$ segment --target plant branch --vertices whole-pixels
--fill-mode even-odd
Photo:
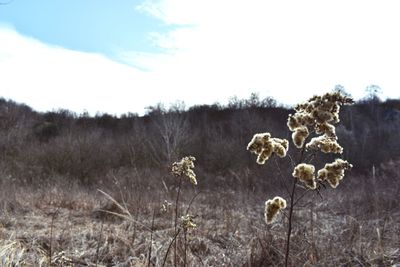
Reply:
[[[192,204],[195,199],[201,192],[200,190],[199,192],[198,192],[194,195],[190,201],[188,206],[186,210],[186,213],[184,214],[188,214]]]
[[[298,198],[297,199],[294,203],[293,205],[296,206],[299,201],[303,198],[305,198],[303,197],[307,195],[306,194],[310,191],[306,189],[302,195]]]
[[[153,207],[152,223],[151,228],[150,243],[148,257],[148,267],[152,266],[151,265],[151,258],[152,248],[153,238],[154,224],[155,214],[155,210]]]
[[[292,227],[293,212],[294,206],[295,195],[297,182],[299,180],[295,178],[293,183],[292,190],[290,196],[290,207],[289,212],[288,227],[286,244],[285,261],[285,266],[287,267],[289,262],[290,242]],[[300,164],[303,160],[305,150],[305,146],[303,145],[297,164]]]
[[[168,247],[165,255],[163,261],[162,267],[164,267],[168,256],[169,252],[171,248],[172,244],[174,244],[175,241],[180,232],[180,228],[177,233],[176,232]]]
[[[281,179],[280,178],[281,182],[281,185],[282,183],[288,195],[290,196],[290,191],[285,179],[284,178],[283,173],[282,175],[281,169],[276,159],[275,158],[275,163],[277,167],[279,175]]]
[[[178,207],[180,194],[182,183],[182,178],[180,175],[179,179],[179,183],[178,186],[176,199],[175,204],[175,213],[174,230],[175,237],[174,246],[174,266],[177,266],[177,246],[176,237],[177,229],[178,215],[179,217],[178,211],[179,213]]]
[[[187,261],[187,230],[184,229],[184,267],[186,267]]]

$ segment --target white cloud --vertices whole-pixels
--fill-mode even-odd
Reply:
[[[400,97],[400,78],[397,74],[400,62],[400,39],[396,33],[400,30],[400,18],[396,12],[400,6],[396,1],[322,1],[318,0],[292,1],[276,1],[254,0],[239,1],[211,0],[165,0],[153,1],[149,0],[137,8],[169,24],[183,26],[167,33],[155,33],[160,47],[171,49],[170,60],[157,60],[157,55],[148,57],[148,61],[160,63],[152,66],[152,71],[162,73],[177,84],[188,84],[195,92],[210,89],[217,100],[227,95],[247,96],[251,90],[259,91],[263,94],[269,94],[284,102],[294,103],[314,93],[332,89],[335,84],[341,83],[356,97],[362,97],[366,86],[373,84],[379,84],[387,96]],[[146,58],[141,58],[141,63],[145,62]]]
[[[0,86],[0,96],[28,104],[37,110],[43,111],[61,108],[66,108],[80,113],[85,110],[93,114],[97,112],[124,113],[130,111],[137,111],[142,112],[145,106],[153,103],[154,99],[146,84],[147,74],[139,70],[115,62],[100,55],[73,51],[58,47],[46,45],[34,39],[22,36],[10,28],[0,27],[0,71],[1,75]]]

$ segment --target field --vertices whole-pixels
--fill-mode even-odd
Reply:
[[[167,110],[161,106],[151,107],[145,116],[127,114],[117,118],[106,114],[91,117],[86,114],[79,115],[63,110],[45,113],[39,113],[24,105],[0,98],[0,266],[274,266],[293,266],[400,266],[400,139],[400,101],[371,98],[340,109],[340,122],[337,127],[320,123],[311,129],[310,144],[321,131],[325,131],[323,138],[337,149],[336,154],[317,152],[307,145],[306,127],[287,125],[289,115],[294,110],[279,106],[272,99],[260,100],[253,94],[249,100],[235,100],[227,106],[218,105],[193,107],[187,110],[175,105]],[[355,166],[344,175],[333,176],[339,183],[336,189],[319,177],[319,171],[338,158]],[[170,171],[173,163],[188,155],[195,156],[196,186],[190,173],[177,177]],[[284,197],[288,204],[270,225],[264,221],[265,202],[276,196]],[[298,166],[293,159],[299,159],[299,163],[312,163],[316,171],[307,182],[301,174],[294,180],[292,173]],[[249,150],[259,153],[258,158],[245,149],[255,133],[266,137],[270,133],[273,138],[259,138],[264,144],[257,150],[257,144]],[[286,249],[289,221],[293,222],[289,258]],[[289,188],[295,188],[293,198]],[[289,205],[292,198],[296,204]]]
[[[160,191],[153,188],[139,188],[135,185],[121,184],[116,179],[111,187],[99,185],[98,189],[108,192],[108,196],[96,189],[64,184],[50,185],[46,188],[2,188],[3,211],[0,223],[0,255],[3,266],[50,266],[50,260],[53,266],[162,266],[166,253],[174,234],[174,202],[176,191],[172,176],[164,182],[172,185],[164,189],[160,179]],[[296,211],[295,228],[292,238],[291,266],[395,266],[400,263],[400,234],[399,185],[383,192],[380,187],[375,189],[364,186],[353,186],[363,180],[371,180],[371,177],[350,177],[341,190],[322,192],[324,200],[317,194],[308,194]],[[198,191],[193,186],[187,185],[182,188],[180,215],[184,212],[191,200],[190,213],[196,216],[194,220],[197,227],[187,233],[187,266],[279,266],[283,264],[286,220],[284,215],[271,225],[266,225],[263,218],[265,194],[251,190],[235,190]],[[183,234],[177,237],[177,266],[183,266],[185,245]],[[164,266],[174,266],[174,245],[172,245]],[[160,210],[165,199],[173,204],[164,211]],[[374,179],[385,183],[392,179],[383,175]],[[344,187],[351,186],[353,191]]]

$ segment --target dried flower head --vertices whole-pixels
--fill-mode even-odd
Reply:
[[[298,128],[304,126],[310,126],[314,125],[315,122],[313,117],[309,114],[305,112],[301,111],[294,114],[291,114],[289,115],[287,124],[288,128],[292,131],[294,131]]]
[[[161,206],[160,211],[164,213],[169,211],[169,210],[172,205],[172,203],[167,201],[168,200],[164,200],[163,204]]]
[[[297,165],[292,173],[293,177],[297,177],[300,181],[304,183],[306,186],[307,187],[311,189],[316,189],[316,183],[314,174],[315,172],[315,168],[313,165],[309,164],[302,163],[298,165]]]
[[[174,162],[172,166],[172,170],[171,171],[174,176],[178,177],[182,176],[186,176],[190,181],[192,184],[197,185],[196,175],[193,170],[194,166],[195,157],[191,156],[188,156],[183,158],[178,162]]]
[[[187,214],[183,216],[181,216],[181,224],[182,228],[186,231],[193,229],[195,229],[197,226],[194,221],[195,216]]]
[[[289,115],[287,124],[288,128],[292,131],[295,131],[298,127],[302,126],[302,124],[299,119],[298,117],[299,117],[297,113],[295,115],[291,114]]]
[[[265,218],[265,222],[268,224],[273,222],[276,217],[279,213],[281,209],[285,209],[286,207],[286,200],[278,196],[275,197],[275,198],[267,200],[265,203],[265,212],[264,214]]]
[[[294,132],[292,136],[293,141],[297,148],[301,148],[309,134],[309,130],[313,128],[317,134],[323,134],[329,138],[336,140],[336,136],[334,124],[339,122],[339,111],[341,105],[354,103],[352,99],[337,92],[327,93],[321,96],[315,96],[311,98],[306,102],[298,105],[295,107],[296,113],[289,115],[287,124],[290,130]],[[328,153],[327,151],[336,153],[340,153],[340,146],[334,141],[335,144],[325,144],[322,151]]]
[[[297,128],[296,128],[292,135],[293,143],[294,143],[296,147],[300,148],[303,147],[304,143],[306,139],[309,135],[309,132],[307,127],[305,126],[301,126]]]
[[[264,144],[263,149],[259,155],[258,153],[257,162],[259,164],[263,164],[269,159],[273,152],[273,150],[274,148],[272,143],[268,141]]]
[[[322,123],[329,122],[333,120],[333,113],[319,108],[318,109],[314,109],[311,114],[313,118],[314,118],[316,123]]]
[[[250,142],[247,147],[247,151],[248,150],[256,154],[260,154],[264,149],[264,145],[267,143],[271,136],[270,133],[257,133],[259,134],[255,134]]]
[[[273,147],[273,152],[277,154],[278,156],[282,158],[285,157],[289,147],[289,143],[287,139],[272,138],[271,143],[272,141]]]
[[[274,153],[281,157],[285,157],[289,147],[289,143],[287,140],[278,138],[271,138],[271,133],[259,133],[254,135],[252,139],[247,146],[247,150],[248,150],[258,155],[257,160],[257,164],[264,164]]]
[[[308,144],[306,146],[307,149],[315,150],[319,150],[325,153],[333,153],[340,154],[343,152],[343,148],[337,143],[337,138],[328,137],[325,133],[324,135],[312,138]]]
[[[331,138],[336,139],[337,137],[335,130],[335,127],[331,124],[327,122],[319,124],[317,124],[315,126],[315,132],[318,134],[324,134],[328,137]]]
[[[353,165],[344,160],[340,159],[336,159],[334,162],[325,164],[324,168],[318,171],[317,179],[321,180],[322,181],[328,181],[332,188],[336,188],[338,185],[340,180],[342,180],[344,176],[344,171],[346,170],[350,170],[353,166]]]

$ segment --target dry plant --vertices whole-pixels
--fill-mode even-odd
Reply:
[[[197,181],[195,172],[193,170],[195,166],[194,163],[195,157],[191,156],[188,156],[183,158],[179,161],[173,163],[172,166],[171,172],[175,177],[179,178],[179,182],[177,187],[177,191],[175,203],[174,230],[174,236],[168,249],[163,262],[163,266],[165,265],[168,255],[171,244],[174,243],[174,265],[177,266],[177,238],[183,229],[184,235],[184,267],[187,263],[187,232],[192,229],[196,228],[196,224],[194,222],[194,216],[189,214],[190,202],[188,208],[184,215],[180,217],[181,223],[181,227],[182,228],[178,229],[179,205],[179,200],[182,184],[183,179],[186,178],[194,185],[197,185]]]
[[[29,188],[19,189],[16,193],[16,201],[20,202],[17,210],[2,213],[0,217],[0,266],[49,266],[49,256],[50,242],[52,247],[51,266],[118,266],[123,267],[134,266],[143,267],[149,265],[149,254],[151,259],[150,266],[162,266],[165,255],[174,233],[174,203],[164,202],[166,213],[155,209],[154,223],[152,219],[153,207],[160,207],[163,202],[158,200],[159,191],[149,190],[140,199],[136,198],[126,203],[127,210],[116,189],[108,188],[106,193],[118,200],[119,206],[107,196],[91,190],[68,190],[60,185],[58,193],[50,198],[48,190],[34,191]],[[379,218],[371,217],[371,213],[361,212],[366,206],[357,200],[363,200],[363,187],[353,188],[350,195],[348,186],[366,177],[352,177],[340,191],[324,191],[324,197],[330,201],[318,201],[319,195],[311,195],[316,199],[314,211],[315,261],[311,262],[309,255],[311,238],[308,232],[310,213],[300,202],[296,207],[290,254],[293,266],[392,266],[400,263],[399,239],[400,225],[397,195],[395,190],[389,195],[381,195],[382,200],[387,207]],[[260,204],[265,196],[254,194],[249,197],[246,192],[231,191],[204,191],[194,200],[189,213],[195,215],[196,230],[189,229],[187,237],[187,266],[283,266],[286,224],[279,223],[284,211],[288,210],[289,204],[275,216],[275,223],[267,224],[260,218]],[[184,231],[181,219],[187,209],[188,201],[194,194],[183,185],[181,193],[180,215],[178,219],[178,259],[177,266],[184,266]],[[173,266],[173,242],[165,266]],[[51,236],[52,214],[58,209],[57,217],[53,221],[53,230]],[[132,193],[138,198],[142,189],[132,189]],[[148,250],[153,235],[151,256]],[[109,202],[116,204],[109,209]],[[379,173],[377,179],[381,180],[383,176]],[[296,195],[302,195],[301,188]],[[99,208],[107,211],[99,213]]]
[[[296,191],[299,181],[307,191],[312,190],[320,194],[320,187],[326,182],[333,188],[337,187],[344,176],[344,171],[352,168],[352,165],[345,160],[338,158],[333,163],[328,163],[316,173],[316,167],[309,162],[317,152],[343,154],[343,148],[339,145],[334,125],[340,121],[339,116],[340,106],[347,104],[352,104],[354,100],[338,92],[334,92],[310,98],[306,103],[298,104],[295,108],[295,113],[289,115],[287,125],[292,134],[292,140],[296,148],[300,150],[298,158],[295,163],[290,157],[294,170],[292,174],[293,178],[291,191],[288,190],[289,208],[285,254],[285,266],[288,266],[290,262],[290,244],[294,219],[293,214],[294,208],[299,201],[304,195],[296,198]],[[258,155],[257,160],[257,164],[265,164],[267,160],[275,154],[281,158],[285,157],[289,148],[289,143],[286,139],[273,138],[269,132],[255,134],[247,147],[248,150]],[[267,224],[272,223],[282,209],[286,209],[286,201],[282,198],[277,196],[265,202],[265,220]],[[308,139],[313,133],[314,135],[310,140]]]
[[[195,216],[189,214],[189,210],[193,201],[198,194],[194,195],[188,204],[185,213],[181,216],[179,211],[181,190],[184,179],[187,178],[193,185],[197,185],[196,175],[194,171],[194,165],[195,157],[191,156],[183,157],[180,161],[172,163],[171,173],[176,177],[179,178],[178,184],[176,190],[176,194],[174,214],[174,233],[172,239],[169,244],[162,262],[162,267],[166,264],[171,247],[174,245],[174,255],[173,262],[176,267],[178,264],[178,245],[177,241],[180,234],[183,233],[184,237],[184,241],[183,266],[187,266],[187,235],[189,231],[196,228],[195,220]],[[145,224],[140,222],[131,214],[123,197],[122,198],[122,203],[119,202],[109,194],[101,190],[97,190],[101,193],[116,207],[117,211],[101,210],[102,212],[117,216],[118,217],[130,222],[150,232],[150,243],[147,255],[147,266],[151,266],[152,250],[154,238],[156,235],[162,240],[162,236],[156,232],[154,228],[156,212],[156,209],[153,208],[151,223],[150,227],[146,226]],[[166,200],[164,200],[158,212],[167,213],[171,210],[172,203]]]
[[[290,179],[282,179],[293,184],[287,198],[271,195],[265,203],[265,219],[260,221],[260,203],[265,201],[261,185],[252,190],[259,176],[252,175],[247,167],[243,172],[237,171],[245,165],[238,165],[236,170],[224,166],[224,161],[236,164],[244,157],[237,152],[234,161],[229,157],[219,160],[212,154],[222,147],[243,144],[233,139],[232,143],[209,137],[220,146],[211,153],[202,146],[195,154],[208,153],[211,159],[201,156],[207,163],[217,162],[218,170],[227,169],[227,173],[213,175],[212,171],[202,172],[202,177],[210,176],[215,178],[207,184],[199,197],[186,187],[197,184],[193,157],[185,157],[172,165],[173,186],[163,179],[165,171],[142,165],[137,168],[135,158],[149,159],[132,150],[131,168],[118,168],[99,178],[99,183],[92,186],[71,183],[68,175],[58,174],[52,178],[51,187],[43,179],[21,189],[14,176],[8,175],[6,164],[1,165],[0,216],[0,266],[250,266],[282,266],[284,257],[287,265],[302,266],[397,266],[400,262],[400,240],[399,185],[394,182],[400,174],[398,160],[373,169],[372,178],[361,176],[362,184],[356,179],[346,180],[346,188],[341,184],[346,170],[353,166],[341,157],[315,164],[315,155],[325,153],[342,154],[343,150],[337,139],[336,131],[343,136],[343,129],[334,126],[339,120],[339,107],[352,101],[334,93],[314,98],[296,107],[296,112],[289,116],[288,122],[294,145],[298,149],[298,158],[290,157],[288,140],[272,137],[270,133],[256,134],[247,149],[258,155],[257,163],[264,164],[271,159],[288,157]],[[63,167],[70,152],[59,153],[68,147],[57,144],[63,140],[57,137],[38,147],[31,145],[43,154],[50,162],[55,158]],[[80,146],[80,153],[98,151],[89,148],[97,143],[88,138],[88,145]],[[324,187],[341,188],[340,192],[334,191],[324,192],[324,198],[330,202],[318,200]],[[77,173],[86,171],[86,159],[77,165]],[[345,143],[345,139],[340,137],[348,153],[357,142]],[[169,197],[163,203],[162,193],[161,183]],[[109,138],[106,147],[111,151],[115,144]],[[92,157],[89,166],[98,166],[99,161]],[[258,126],[262,122],[253,119],[251,123]],[[96,153],[108,158],[112,153]],[[313,197],[304,201],[303,197],[311,193]],[[24,155],[35,158],[28,149]],[[278,131],[273,123],[269,131]],[[268,180],[271,190],[277,187]],[[25,179],[26,173],[15,173]],[[354,115],[354,122],[363,121]],[[99,173],[107,169],[102,169],[93,168]],[[354,163],[358,159],[349,155]],[[310,205],[310,211],[302,204]],[[22,166],[27,163],[15,161]],[[107,190],[95,191],[99,187]],[[236,148],[223,153],[234,152]],[[244,130],[243,136],[250,134]],[[236,179],[229,183],[232,176]]]

